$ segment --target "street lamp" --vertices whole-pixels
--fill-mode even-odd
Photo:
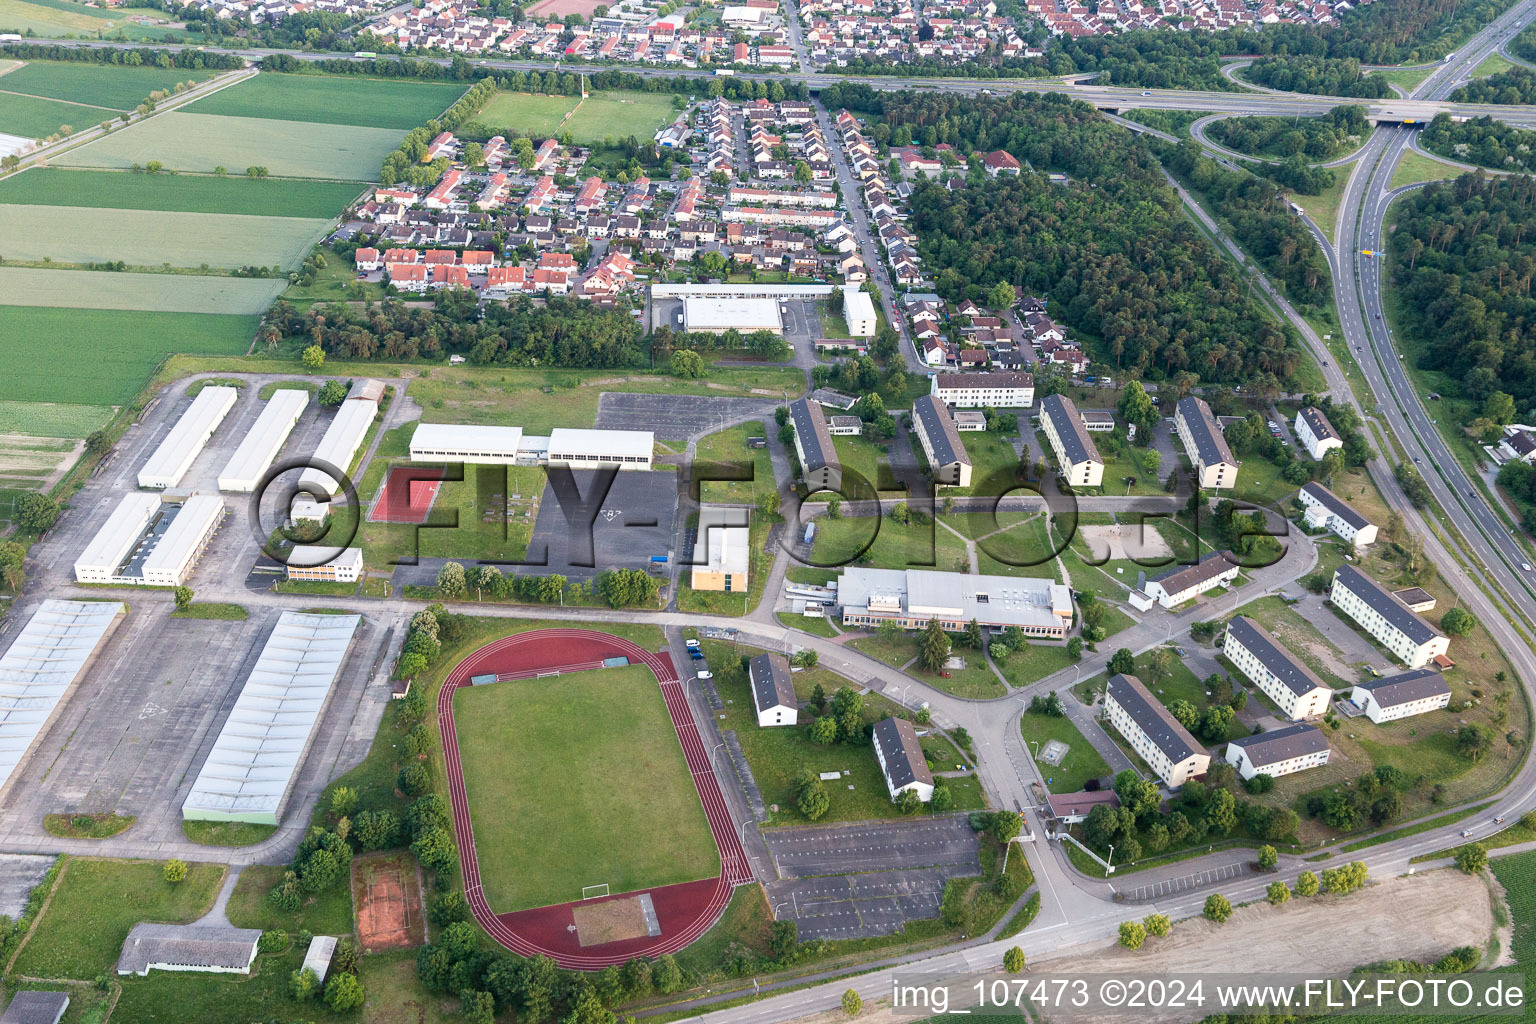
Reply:
[[[1039,748],[1039,741],[1037,740],[1029,741],[1034,744],[1035,751],[1034,752],[1034,756],[1035,760],[1038,760],[1039,754],[1038,752]]]
[[[1109,847],[1109,854],[1106,866],[1106,877],[1112,873],[1112,864],[1114,849],[1112,843]]]

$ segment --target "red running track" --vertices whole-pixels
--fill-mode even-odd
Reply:
[[[371,522],[418,524],[425,523],[440,489],[444,470],[438,468],[399,466],[390,468],[368,517]]]
[[[482,647],[455,666],[440,690],[437,709],[442,732],[449,791],[467,899],[475,919],[498,943],[522,956],[547,955],[567,969],[598,970],[636,956],[654,957],[678,951],[704,934],[720,918],[736,885],[751,882],[754,877],[669,655],[647,651],[631,641],[605,633],[579,629],[553,629],[517,634]],[[662,935],[604,944],[597,953],[583,950],[576,937],[570,903],[500,915],[490,909],[483,892],[452,712],[452,694],[474,675],[494,672],[503,676],[522,676],[621,655],[650,667],[662,691],[721,858],[721,874],[715,879],[640,890],[651,893]],[[604,898],[612,900],[635,895],[625,892]]]

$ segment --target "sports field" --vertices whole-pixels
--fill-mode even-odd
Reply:
[[[14,204],[306,218],[332,218],[363,192],[362,182],[303,181],[288,179],[251,179],[238,174],[233,176],[135,174],[130,172],[35,168],[0,180],[0,204]]]
[[[564,118],[576,105],[578,97],[505,92],[497,92],[477,116],[476,121],[501,131],[516,131],[535,138],[550,137]]]
[[[569,132],[577,144],[599,143],[609,136],[619,140],[632,135],[642,142],[648,141],[661,126],[673,120],[676,114],[672,106],[672,94],[622,91],[592,93],[576,110],[562,130]]]
[[[287,280],[80,271],[0,266],[0,306],[40,306],[85,309],[150,310],[192,313],[261,314],[287,286]]]
[[[44,138],[56,132],[65,124],[77,131],[117,118],[118,113],[110,109],[58,101],[19,94],[10,94],[0,91],[0,132],[32,139]]]
[[[63,62],[29,61],[22,67],[7,73],[0,85],[0,91],[32,95],[124,111],[132,110],[154,90],[171,90],[178,82],[201,81],[213,76],[214,72],[151,66],[124,66]],[[94,9],[70,3],[69,8],[85,11]]]
[[[607,883],[612,894],[710,877],[719,873],[719,856],[658,685],[648,667],[632,666],[458,689],[453,695],[455,720],[483,887],[491,908],[500,913],[580,899],[583,886]]]
[[[131,400],[166,353],[239,354],[246,352],[260,323],[257,316],[0,306],[0,400],[117,406]],[[26,433],[39,433],[30,423],[23,423]]]
[[[409,131],[442,113],[469,88],[463,83],[412,81],[350,77],[263,73],[182,108],[191,113],[348,125]]]
[[[56,166],[125,168],[159,159],[167,169],[209,172],[222,165],[232,174],[241,174],[248,166],[265,166],[271,176],[360,181],[376,181],[384,157],[397,146],[404,133],[386,129],[186,113],[179,110],[162,114],[84,146],[53,161]]]
[[[168,265],[195,269],[204,265],[229,269],[245,265],[279,265],[292,270],[332,223],[328,220],[50,206],[0,205],[0,239],[4,239],[3,258],[14,260],[51,260],[75,263],[123,260],[134,266]]]

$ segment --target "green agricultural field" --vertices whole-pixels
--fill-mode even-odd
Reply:
[[[0,238],[5,239],[3,257],[9,261],[52,261],[74,263],[122,260],[134,266],[213,267],[233,269],[243,265],[279,266],[293,270],[332,225],[330,220],[44,206],[0,205]]]
[[[498,913],[580,899],[582,886],[607,883],[613,893],[706,878],[719,872],[719,856],[660,691],[648,667],[635,666],[456,690],[452,701],[483,886],[491,907]],[[550,779],[558,779],[558,794],[548,787]],[[623,841],[593,842],[603,835]]]
[[[81,207],[297,218],[333,218],[364,192],[362,182],[307,181],[247,178],[240,174],[229,176],[193,175],[151,175],[104,171],[34,168],[0,181],[0,204]]]
[[[95,430],[104,426],[115,410],[110,406],[17,401],[0,401],[0,434],[19,435],[48,438],[83,439]]]
[[[501,132],[515,131],[534,138],[542,138],[551,136],[578,102],[576,97],[503,92],[497,92],[475,118],[476,122]]]
[[[221,166],[238,175],[251,166],[265,166],[271,176],[347,180],[376,180],[383,158],[397,147],[403,132],[386,129],[186,113],[178,110],[162,114],[98,140],[53,161],[54,165],[105,168],[125,168],[159,159],[168,170],[210,172]]]
[[[259,317],[247,316],[9,306],[0,308],[0,400],[115,405],[123,404],[133,397],[157,365],[168,353],[220,355],[245,353],[259,325]],[[38,351],[39,339],[46,339],[46,351]]]
[[[110,109],[77,104],[23,95],[0,92],[0,132],[35,139],[45,138],[56,133],[66,125],[77,132],[117,117],[117,112]]]
[[[464,83],[436,82],[293,74],[263,73],[183,107],[190,113],[346,125],[408,131],[438,116],[468,89]]]
[[[671,94],[623,91],[591,93],[577,108],[563,128],[579,144],[601,143],[606,137],[621,139],[632,135],[642,141],[649,140],[660,127],[676,117]]]
[[[68,62],[32,61],[4,76],[0,91],[25,94],[123,111],[132,110],[152,92],[172,90],[178,82],[201,81],[212,77],[214,72],[176,68],[136,67]],[[93,9],[82,5],[68,4],[69,8],[86,11]]]
[[[115,13],[65,0],[0,0],[0,31],[31,32],[36,36],[46,38],[64,35],[84,35],[118,39],[163,41],[167,36],[184,42],[190,36],[185,30],[171,28],[165,24],[144,25],[127,20],[130,14],[141,17],[151,13],[144,9]]]
[[[191,313],[215,313],[253,315],[263,313],[287,284],[283,280],[126,273],[92,272],[12,267],[0,267],[0,306],[36,306],[87,309],[145,310]]]

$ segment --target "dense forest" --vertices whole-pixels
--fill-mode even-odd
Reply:
[[[963,152],[1004,148],[1041,170],[1064,170],[1073,181],[1063,187],[1036,173],[976,182],[957,192],[925,181],[911,197],[912,223],[945,298],[981,297],[1001,280],[1048,296],[1070,327],[1101,341],[1098,357],[1154,378],[1188,370],[1210,380],[1233,381],[1267,373],[1284,380],[1302,357],[1289,330],[1269,319],[1237,272],[1187,220],[1145,142],[1105,120],[1087,105],[1058,95],[1020,95],[981,101],[935,93],[868,96],[893,127],[909,126],[916,138],[950,143]]]
[[[1477,172],[1408,194],[1399,202],[1392,239],[1395,283],[1406,311],[1402,328],[1424,347],[1423,365],[1460,379],[1468,398],[1484,406],[1503,410],[1496,418],[1506,423],[1511,413],[1528,422],[1536,400],[1536,300],[1531,291],[1536,269],[1536,179],[1524,176],[1489,178]],[[1495,393],[1508,393],[1514,402],[1488,402]]]
[[[1526,68],[1515,67],[1483,78],[1475,79],[1452,93],[1451,100],[1458,102],[1515,105],[1536,103],[1536,73]]]
[[[1164,164],[1189,187],[1208,199],[1216,214],[1229,225],[1233,238],[1257,261],[1293,302],[1310,305],[1327,305],[1331,294],[1331,282],[1324,256],[1304,222],[1289,211],[1288,205],[1269,182],[1245,172],[1231,171],[1202,154],[1199,144],[1187,139],[1177,147],[1163,145]]]
[[[1420,142],[1425,149],[1447,158],[1499,170],[1536,172],[1536,131],[1518,128],[1486,116],[1464,122],[1456,122],[1447,114],[1442,113],[1421,133]]]
[[[1340,105],[1322,117],[1302,118],[1249,116],[1228,118],[1213,122],[1205,129],[1210,138],[1224,146],[1254,156],[1282,159],[1300,155],[1312,161],[1327,161],[1357,148],[1370,133],[1364,107],[1357,105]]]
[[[1395,95],[1385,78],[1364,75],[1359,61],[1353,58],[1326,58],[1310,56],[1264,57],[1238,73],[1245,79],[1255,84],[1283,91],[1324,95],[1369,98],[1382,98]]]

